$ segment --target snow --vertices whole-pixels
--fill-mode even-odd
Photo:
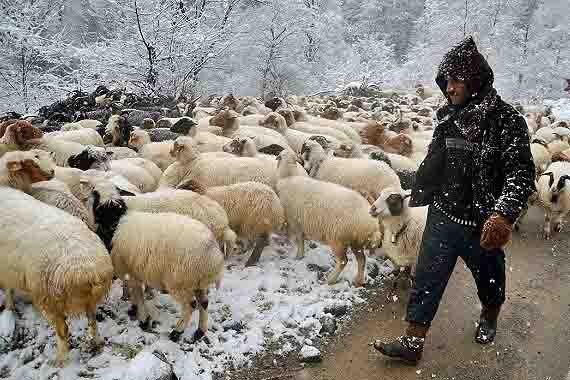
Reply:
[[[301,358],[305,360],[309,360],[317,358],[321,355],[320,351],[316,348],[312,346],[308,345],[304,345],[301,350],[300,353]]]
[[[180,307],[167,295],[155,290],[155,299],[147,301],[154,319],[160,322],[151,332],[142,332],[136,320],[130,320],[127,313],[131,304],[121,299],[122,291],[120,282],[116,280],[106,302],[99,306],[99,313],[106,318],[97,325],[105,344],[102,351],[96,354],[90,353],[83,347],[89,341],[86,318],[70,321],[70,349],[68,366],[63,370],[51,366],[56,354],[55,332],[31,305],[20,302],[16,305],[22,317],[16,320],[16,331],[23,333],[22,344],[11,350],[0,351],[0,373],[6,372],[11,380],[32,379],[73,379],[82,377],[105,380],[124,379],[134,380],[155,379],[150,376],[170,368],[152,352],[162,353],[180,380],[211,380],[215,374],[229,369],[250,365],[254,355],[264,352],[273,343],[273,354],[282,355],[298,350],[305,344],[319,344],[321,320],[332,315],[324,312],[325,308],[346,306],[349,311],[341,318],[349,318],[354,305],[365,302],[366,289],[354,287],[352,282],[356,274],[356,262],[349,252],[349,262],[336,285],[326,285],[326,273],[334,267],[334,259],[329,247],[319,244],[313,249],[308,248],[304,259],[296,260],[294,245],[285,246],[285,253],[280,255],[273,242],[265,251],[258,266],[245,268],[246,255],[228,258],[221,289],[210,289],[208,342],[189,343],[198,323],[198,311],[194,312],[191,323],[177,344],[167,338],[180,314]],[[392,270],[393,265],[372,254],[367,261],[367,274],[373,269],[377,273],[384,274]],[[0,336],[13,331],[8,312],[0,313]],[[367,279],[372,284],[383,276]]]
[[[560,98],[562,99],[555,100],[547,99],[549,100],[544,100],[544,104],[552,106],[552,112],[557,118],[562,119],[570,120],[570,98]]]

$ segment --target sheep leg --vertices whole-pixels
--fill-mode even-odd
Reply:
[[[5,298],[4,305],[0,306],[0,311],[3,311],[4,307],[7,310],[11,311],[15,311],[14,294],[14,293],[13,289],[8,288],[4,290],[5,296]]]
[[[297,252],[296,257],[297,259],[301,259],[304,258],[305,255],[304,250],[304,235],[302,234],[298,234],[300,235],[297,235],[295,240],[297,247]]]
[[[545,240],[549,240],[551,235],[551,213],[550,211],[546,211],[545,216],[545,220],[543,230],[544,234],[544,238]]]
[[[208,312],[207,310],[209,301],[207,294],[207,289],[196,290],[196,298],[199,309],[199,324],[198,328],[194,334],[192,342],[195,342],[203,338],[208,344],[206,335],[208,328]]]
[[[123,280],[122,285],[122,295],[121,299],[124,301],[128,301],[130,296],[129,292],[129,288],[126,280]]]
[[[337,282],[340,274],[344,269],[347,264],[346,249],[342,243],[338,242],[329,242],[329,245],[332,249],[335,255],[336,259],[336,266],[334,271],[328,276],[327,281],[328,284],[331,285]]]
[[[247,267],[252,266],[258,263],[259,260],[264,248],[267,246],[268,242],[268,234],[265,233],[260,235],[256,238],[254,248],[248,260],[245,265]]]
[[[196,301],[194,298],[194,291],[188,291],[183,294],[177,293],[171,293],[171,295],[183,308],[183,312],[182,317],[178,320],[174,329],[170,334],[169,337],[173,342],[177,342],[183,334],[187,325],[188,325],[191,320],[192,315],[193,311],[196,306]]]
[[[69,351],[69,346],[68,342],[69,332],[67,324],[64,316],[59,314],[57,315],[52,315],[49,319],[55,327],[57,338],[57,353],[55,362],[55,366],[60,367],[64,367],[66,363],[66,359]]]
[[[127,280],[127,284],[129,289],[132,296],[132,304],[136,307],[137,317],[139,321],[139,327],[143,330],[148,330],[150,326],[150,316],[145,306],[145,300],[142,288],[142,284],[138,281],[134,280]]]
[[[361,249],[356,249],[355,248],[354,253],[357,263],[357,273],[356,277],[355,282],[356,287],[361,287],[365,285],[365,269],[366,257],[363,250]]]
[[[92,351],[96,351],[103,345],[103,341],[98,333],[96,315],[96,311],[97,307],[95,303],[87,312],[87,317],[88,321],[89,331],[91,338],[90,348]]]
[[[558,233],[559,233],[562,231],[562,227],[564,216],[565,218],[566,213],[560,213],[556,216],[554,224],[554,231]]]

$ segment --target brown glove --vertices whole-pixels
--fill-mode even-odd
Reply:
[[[508,220],[501,215],[494,213],[488,218],[483,227],[480,242],[481,247],[486,250],[501,248],[509,242],[512,232],[512,225]]]

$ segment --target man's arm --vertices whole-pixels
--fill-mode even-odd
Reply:
[[[503,121],[509,124],[504,126],[501,135],[503,143],[503,149],[501,160],[504,164],[503,170],[504,174],[504,182],[502,192],[494,207],[494,211],[505,217],[512,224],[516,221],[523,209],[526,208],[529,196],[536,190],[535,183],[535,167],[530,149],[528,130],[525,120],[521,115],[512,115],[509,120]]]

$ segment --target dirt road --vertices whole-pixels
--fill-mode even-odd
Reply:
[[[507,292],[508,299],[501,317],[496,344],[486,347],[474,343],[473,334],[480,309],[473,280],[469,272],[460,261],[450,282],[428,338],[423,362],[417,367],[405,366],[382,357],[368,344],[374,337],[389,338],[397,336],[404,325],[402,319],[405,309],[406,293],[402,292],[398,303],[385,306],[382,310],[365,314],[352,322],[352,332],[350,336],[339,339],[327,348],[321,365],[298,373],[297,379],[326,380],[432,379],[483,380],[507,379],[518,380],[567,380],[570,363],[570,262],[569,232],[559,234],[552,242],[544,242],[538,232],[543,216],[533,209],[508,253]]]
[[[427,340],[423,361],[416,367],[406,366],[382,357],[368,344],[376,338],[392,338],[398,336],[405,325],[403,321],[407,291],[401,291],[397,303],[387,303],[383,294],[374,295],[366,312],[358,312],[344,330],[350,333],[339,335],[323,348],[323,363],[297,371],[298,361],[276,371],[269,371],[259,378],[306,380],[392,380],[425,379],[488,380],[570,380],[570,233],[566,232],[556,235],[550,243],[543,240],[539,231],[543,215],[537,210],[532,210],[508,252],[507,265],[507,299],[499,324],[499,331],[494,345],[486,346],[477,345],[472,338],[480,310],[473,279],[460,260],[457,265]],[[257,375],[251,374],[248,379],[258,379]]]

